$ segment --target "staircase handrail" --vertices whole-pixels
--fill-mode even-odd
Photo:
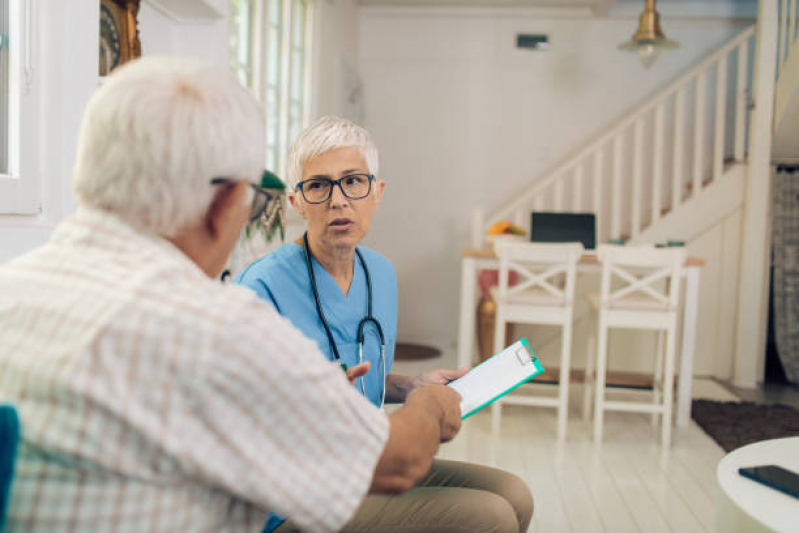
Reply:
[[[735,48],[752,37],[755,29],[753,25],[743,31],[687,72],[661,90],[654,96],[631,110],[588,144],[566,156],[562,162],[545,172],[542,178],[536,181],[536,185],[507,205],[486,218],[484,225],[488,225],[508,217],[508,215],[528,204],[535,196],[548,187],[561,176],[610,140],[617,134],[629,127],[643,115],[651,111],[665,100],[674,95],[680,90],[727,55]]]

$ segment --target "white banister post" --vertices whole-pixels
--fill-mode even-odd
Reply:
[[[766,328],[768,308],[768,283],[771,241],[770,196],[772,176],[771,165],[771,152],[775,79],[777,55],[777,33],[778,21],[776,0],[760,0],[758,8],[758,17],[756,29],[755,66],[753,85],[755,106],[752,112],[746,183],[740,278],[739,284],[737,342],[733,381],[738,386],[753,387],[762,379],[766,345]]]
[[[613,142],[613,163],[612,186],[611,197],[612,195],[611,212],[611,238],[616,239],[621,238],[621,228],[623,208],[621,198],[622,198],[623,156],[623,152],[622,135],[618,133]]]
[[[652,206],[651,225],[653,225],[661,218],[662,202],[663,151],[664,111],[665,104],[661,103],[656,107],[655,120],[653,168]]]
[[[515,210],[513,217],[513,223],[517,226],[524,228],[529,224],[529,217],[528,212],[521,208]]]
[[[471,246],[475,248],[480,248],[483,246],[484,228],[484,211],[481,209],[474,209],[472,214],[471,227]]]
[[[713,181],[717,182],[722,175],[724,163],[724,152],[726,141],[725,129],[726,109],[727,77],[727,56],[723,56],[718,63],[717,71],[716,88],[715,126],[714,137],[713,167]]]
[[[681,205],[684,184],[683,171],[684,129],[685,103],[685,89],[683,86],[677,94],[675,106],[674,139],[674,145],[672,187],[672,200],[671,211],[672,213]]]
[[[736,127],[735,138],[735,152],[734,156],[736,161],[740,162],[744,160],[745,139],[746,111],[747,88],[749,50],[749,40],[744,40],[738,48],[738,74],[736,90],[737,99],[736,103],[735,120]]]
[[[561,174],[556,178],[554,190],[554,211],[559,212],[564,211],[565,199],[565,186],[564,182],[565,180],[566,174]]]
[[[777,67],[782,71],[782,66],[786,58],[786,39],[788,32],[788,28],[787,24],[789,19],[787,15],[788,9],[788,0],[782,0],[782,5],[778,15],[778,25],[779,43],[777,63]]]
[[[596,226],[596,237],[597,243],[604,242],[603,223],[604,223],[603,208],[603,204],[602,175],[604,163],[603,158],[603,147],[598,147],[594,154],[593,179],[593,209],[595,214]]]
[[[572,210],[575,212],[580,212],[583,201],[584,163],[581,161],[576,165],[574,175],[574,180],[572,204]]]
[[[641,212],[642,196],[641,192],[643,148],[643,126],[642,119],[638,119],[635,123],[634,128],[633,165],[632,204],[631,237],[636,239],[641,229]],[[613,238],[619,238],[615,234]],[[618,206],[613,209],[619,209]]]
[[[704,126],[707,118],[705,114],[706,90],[706,71],[702,71],[699,75],[696,84],[694,116],[694,136],[693,141],[694,147],[693,154],[693,187],[691,196],[697,195],[701,190],[703,182],[704,160]]]

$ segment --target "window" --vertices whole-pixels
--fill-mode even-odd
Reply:
[[[281,176],[285,176],[285,155],[290,144],[307,122],[310,102],[310,54],[311,0],[232,0],[231,58],[234,68],[242,83],[253,91],[264,107],[266,116],[266,167]]]
[[[33,70],[31,53],[33,0],[0,0],[0,134],[0,214],[36,214],[40,213],[39,188],[39,178],[36,167],[36,86],[33,82]]]

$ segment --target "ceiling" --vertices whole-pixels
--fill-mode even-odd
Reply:
[[[489,7],[494,6],[559,7],[596,8],[606,9],[615,6],[622,6],[639,5],[643,7],[645,0],[359,0],[360,4],[381,5],[464,5]],[[756,0],[660,0],[660,4],[686,4],[690,3],[719,4],[747,4],[756,3]]]

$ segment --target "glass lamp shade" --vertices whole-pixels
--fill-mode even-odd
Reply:
[[[641,39],[643,40],[625,42],[618,46],[620,50],[628,51],[637,53],[641,63],[645,68],[649,68],[657,59],[662,51],[675,49],[680,46],[677,42],[666,39]]]

